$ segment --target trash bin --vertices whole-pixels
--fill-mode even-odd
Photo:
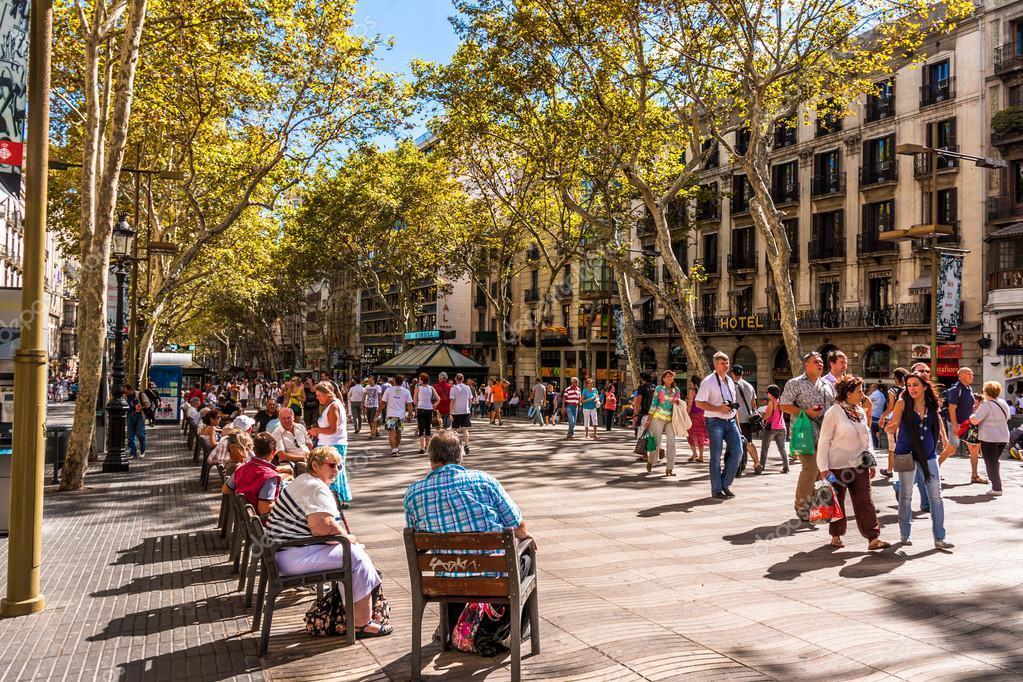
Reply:
[[[63,465],[68,447],[71,431],[71,427],[67,426],[51,426],[46,428],[45,436],[46,440],[45,463],[53,465],[52,483],[58,483],[58,471]]]
[[[12,450],[8,447],[0,448],[0,534],[7,534],[9,531],[9,520],[12,456]]]

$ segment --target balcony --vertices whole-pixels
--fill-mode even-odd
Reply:
[[[918,154],[914,156],[914,176],[917,178],[929,178],[931,173],[930,164],[930,154]],[[939,174],[950,170],[954,171],[959,169],[959,159],[947,157],[939,155],[937,158],[937,170]],[[958,145],[948,145],[941,148],[949,151],[956,152],[960,151]]]
[[[572,345],[572,341],[570,333],[566,327],[560,326],[542,327],[540,334],[541,345],[554,347]],[[531,347],[535,347],[535,330],[530,329],[521,333],[519,337],[520,343],[524,346]]]
[[[566,283],[555,285],[555,295],[560,300],[571,299],[573,295],[573,289],[571,285]]]
[[[955,98],[955,78],[949,78],[927,84],[920,87],[920,108],[944,102],[949,101]]]
[[[1009,269],[996,271],[989,274],[988,283],[988,290],[1003,289],[1019,289],[1023,288],[1023,269]]]
[[[866,256],[893,255],[898,255],[898,246],[896,241],[881,240],[878,236],[879,229],[869,228],[867,232],[857,235],[857,256],[860,257]]]
[[[946,235],[939,235],[937,239],[939,245],[959,245],[961,242],[960,221],[956,220],[943,220],[939,224],[951,226],[953,230],[952,234]],[[931,237],[922,237],[911,240],[913,253],[923,253],[921,248],[930,246],[931,242]]]
[[[608,298],[618,295],[617,283],[609,268],[606,265],[595,270],[587,276],[585,274],[581,278],[579,293],[579,297],[583,299],[595,299]]]
[[[799,185],[798,182],[793,182],[789,183],[780,183],[773,186],[771,192],[771,197],[776,206],[789,203],[798,203],[800,199]]]
[[[1004,75],[1023,68],[1023,56],[1015,43],[1007,43],[995,48],[993,56],[994,74],[998,76]]]
[[[524,301],[528,303],[538,301],[540,297],[539,293],[539,289],[534,287],[524,291]]]
[[[749,211],[749,207],[750,197],[745,195],[744,193],[737,193],[732,195],[730,202],[731,212],[733,216],[750,212]]]
[[[752,250],[744,250],[731,253],[727,255],[727,266],[730,272],[746,270],[755,270],[757,261],[757,253],[755,249]]]
[[[636,332],[637,336],[657,336],[677,333],[674,322],[669,318],[655,320],[637,321],[636,326]]]
[[[1023,217],[1023,202],[1017,202],[1016,197],[1010,194],[1005,194],[993,197],[988,197],[987,202],[987,214],[988,220],[1003,220],[1012,219]]]
[[[696,212],[696,219],[701,221],[716,220],[720,220],[720,200],[716,199],[709,199],[698,202]]]
[[[815,262],[839,259],[844,259],[846,253],[844,237],[836,239],[814,239],[809,242],[808,259],[811,262]]]
[[[1003,147],[1023,141],[1023,105],[1010,103],[1010,105],[994,114],[991,121],[991,141],[993,145]]]
[[[703,273],[708,277],[720,275],[720,256],[715,256],[709,259],[701,258],[694,259],[693,263],[694,267],[698,265],[703,269]]]
[[[789,267],[798,267],[800,260],[800,255],[799,251],[800,247],[799,243],[790,240],[790,246]],[[765,251],[765,257],[764,264],[765,272],[770,273],[771,269],[769,256]]]
[[[898,181],[898,165],[896,161],[892,160],[887,160],[861,166],[860,171],[860,186],[863,187],[875,186],[890,183],[894,183]]]
[[[870,97],[865,108],[865,122],[870,123],[888,119],[894,117],[895,113],[895,103],[894,96],[886,99],[882,99],[875,97]]]
[[[776,124],[774,131],[774,141],[773,148],[776,150],[797,144],[797,131],[795,126],[787,126],[780,124]]]
[[[845,194],[846,178],[845,172],[831,172],[819,175],[815,175],[812,179],[811,195],[815,198],[841,194]]]

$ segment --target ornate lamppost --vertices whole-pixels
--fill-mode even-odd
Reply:
[[[114,355],[112,365],[110,398],[106,405],[108,424],[106,453],[102,468],[103,472],[125,472],[129,470],[129,462],[126,456],[127,424],[128,403],[123,394],[126,371],[124,352],[125,326],[125,283],[131,258],[133,241],[136,233],[127,222],[126,215],[122,214],[112,234],[112,274],[116,277],[117,287],[116,314],[114,332]]]

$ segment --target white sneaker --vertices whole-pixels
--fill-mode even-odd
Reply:
[[[907,546],[912,546],[912,541],[908,538],[902,538],[900,542],[901,542],[902,545]]]
[[[989,495],[996,496],[1001,496],[1003,495],[1003,491],[997,491],[991,488],[988,492]]]
[[[936,549],[945,550],[954,548],[954,544],[947,542],[943,540],[935,540],[934,545]]]

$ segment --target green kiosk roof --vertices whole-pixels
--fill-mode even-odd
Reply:
[[[379,365],[374,368],[375,373],[393,373],[411,374],[423,372],[434,374],[441,371],[451,372],[467,372],[475,375],[489,371],[487,367],[463,355],[453,347],[444,342],[414,346],[402,353]]]

